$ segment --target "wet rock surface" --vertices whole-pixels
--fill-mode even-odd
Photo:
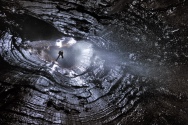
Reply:
[[[62,1],[56,0],[26,0],[10,1],[0,0],[1,5],[0,8],[0,124],[5,125],[21,125],[29,124],[50,125],[54,124],[61,125],[103,125],[107,124],[112,125],[188,125],[188,76],[187,72],[188,68],[188,37],[187,10],[188,2],[185,0],[174,0],[170,1],[164,0],[126,0],[99,0],[95,1],[89,0],[66,0]],[[64,53],[63,58],[57,58],[58,52],[63,50]]]

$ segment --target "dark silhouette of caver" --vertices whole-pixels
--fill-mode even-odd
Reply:
[[[63,51],[59,51],[59,53],[57,54],[59,54],[56,60],[57,61],[61,55],[62,59],[63,57]]]

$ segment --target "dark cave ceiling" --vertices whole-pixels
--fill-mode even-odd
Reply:
[[[0,0],[1,5],[0,8],[0,125],[24,125],[28,124],[45,125],[142,125],[188,125],[188,76],[187,72],[188,68],[188,26],[187,21],[188,5],[188,1],[183,0],[95,0],[34,0]],[[58,51],[63,51],[63,58],[58,58]]]

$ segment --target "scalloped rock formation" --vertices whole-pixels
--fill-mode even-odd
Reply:
[[[149,125],[188,125],[188,76],[187,72],[188,68],[188,46],[187,41],[188,39],[187,10],[188,2],[185,0],[174,0],[170,1],[164,0],[126,0],[99,0],[95,1],[91,0],[66,0],[62,1],[56,0],[11,0],[13,1],[0,0],[1,4],[0,9],[0,124],[5,125],[24,125],[28,124],[45,125]],[[58,52],[63,50],[64,57],[57,60]]]

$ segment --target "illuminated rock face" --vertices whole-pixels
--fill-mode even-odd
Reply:
[[[0,66],[0,124],[5,125],[33,124],[46,125],[56,124],[59,125],[100,125],[104,124],[115,125],[188,125],[188,95],[187,91],[188,87],[187,65],[188,60],[187,29],[186,17],[188,3],[185,1],[155,1],[128,1],[100,0],[96,1],[90,0],[66,0],[63,2],[56,0],[8,1],[0,0],[2,5],[0,8]],[[58,51],[63,51],[63,58],[59,57],[57,61]]]

